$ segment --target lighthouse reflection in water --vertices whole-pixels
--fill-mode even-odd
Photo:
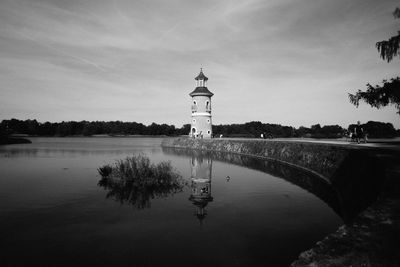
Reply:
[[[196,208],[195,213],[201,224],[207,213],[206,207],[209,202],[213,201],[213,197],[211,195],[211,189],[212,167],[212,159],[209,157],[195,156],[193,155],[190,160],[191,170],[191,194],[189,198]]]

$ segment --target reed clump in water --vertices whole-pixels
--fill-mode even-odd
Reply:
[[[122,160],[118,160],[113,164],[105,164],[97,169],[101,177],[98,185],[109,191],[106,198],[112,198],[122,203],[128,203],[140,209],[146,208],[150,207],[150,200],[156,198],[163,198],[179,192],[182,192],[187,183],[177,171],[172,166],[170,162],[162,162],[157,164],[151,163],[150,159],[145,155],[139,154]]]

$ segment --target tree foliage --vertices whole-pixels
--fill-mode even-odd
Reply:
[[[111,121],[107,122],[103,121],[88,121],[48,122],[42,123],[35,120],[22,120],[12,119],[0,121],[0,138],[10,135],[21,134],[26,134],[32,136],[67,136],[118,135],[167,135],[172,136],[187,135],[190,131],[190,124],[186,124],[177,129],[174,125],[160,124],[153,123],[147,126],[141,123],[133,122]],[[323,138],[339,138],[344,136],[346,130],[338,125],[326,125],[322,126],[319,124],[312,125],[310,128],[302,126],[298,128],[277,124],[263,123],[259,121],[253,121],[241,124],[235,124],[213,125],[213,134],[217,137],[222,134],[225,137],[239,137],[260,138],[262,133],[275,138],[300,137]],[[386,131],[381,129],[388,127],[383,123],[377,123],[374,127],[376,133],[375,137],[388,136],[388,134],[381,135]],[[388,131],[393,134],[392,130]]]
[[[383,80],[383,86],[377,85],[373,86],[368,83],[367,86],[367,90],[365,91],[358,90],[356,94],[349,94],[350,102],[358,107],[360,100],[364,101],[373,107],[378,109],[387,105],[392,104],[398,109],[397,113],[400,114],[400,77],[397,77],[390,80],[391,81]]]
[[[80,135],[87,136],[108,134],[106,135],[186,135],[190,129],[190,125],[185,125],[181,128],[176,129],[174,125],[161,124],[152,123],[151,125],[147,126],[141,123],[133,122],[111,121],[107,122],[101,121],[78,121],[58,122],[52,123],[50,122],[40,123],[35,120],[25,120],[25,121],[14,119],[9,120],[3,120],[0,124],[0,132],[4,132],[6,131],[10,134],[25,134],[35,136],[71,136]]]
[[[400,115],[400,77],[396,77],[389,80],[383,80],[381,85],[372,86],[371,84],[367,83],[367,90],[365,91],[358,90],[355,94],[349,94],[349,99],[351,103],[358,107],[361,100],[376,108],[380,108],[389,105],[394,105],[398,111],[396,112]],[[384,40],[376,43],[376,47],[382,59],[390,62],[395,56],[400,56],[400,32],[399,30],[398,35],[390,37],[388,40]],[[400,8],[395,8],[397,9],[393,13],[394,18],[400,18]]]
[[[398,35],[394,36],[393,36],[387,40],[384,40],[376,43],[376,47],[378,50],[382,59],[386,60],[389,62],[396,56],[400,56],[400,32],[399,30]],[[397,9],[393,12],[393,16],[396,18],[400,18],[400,8],[395,8]]]
[[[253,121],[247,123],[241,124],[219,125],[213,125],[213,132],[217,137],[221,134],[225,137],[242,137],[259,138],[263,134],[277,138],[300,137],[323,138],[338,138],[344,136],[345,129],[337,125],[326,125],[322,127],[318,124],[314,125],[309,128],[302,126],[297,129],[293,127],[289,126],[284,126],[277,124],[262,123],[259,121]]]
[[[369,138],[390,138],[394,137],[398,134],[396,130],[391,123],[386,123],[373,121],[369,121],[365,124],[360,124],[363,129],[365,133],[367,133]],[[350,124],[348,128],[349,133],[350,132],[354,132],[354,130],[357,125],[358,124]]]

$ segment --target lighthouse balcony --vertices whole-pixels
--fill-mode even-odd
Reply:
[[[201,112],[206,112],[211,114],[211,108],[206,108],[205,110],[203,109],[204,110],[199,110],[197,105],[192,105],[191,108],[192,113]]]
[[[195,115],[206,115],[211,116],[211,110],[202,111],[196,110],[192,110],[192,116]]]

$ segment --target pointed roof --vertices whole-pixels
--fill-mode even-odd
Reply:
[[[202,67],[199,74],[195,79],[196,80],[202,80],[207,81],[208,79],[204,74],[202,70]]]
[[[212,97],[214,94],[209,91],[207,87],[196,87],[194,91],[193,91],[189,94],[191,97],[196,96],[208,96]]]

